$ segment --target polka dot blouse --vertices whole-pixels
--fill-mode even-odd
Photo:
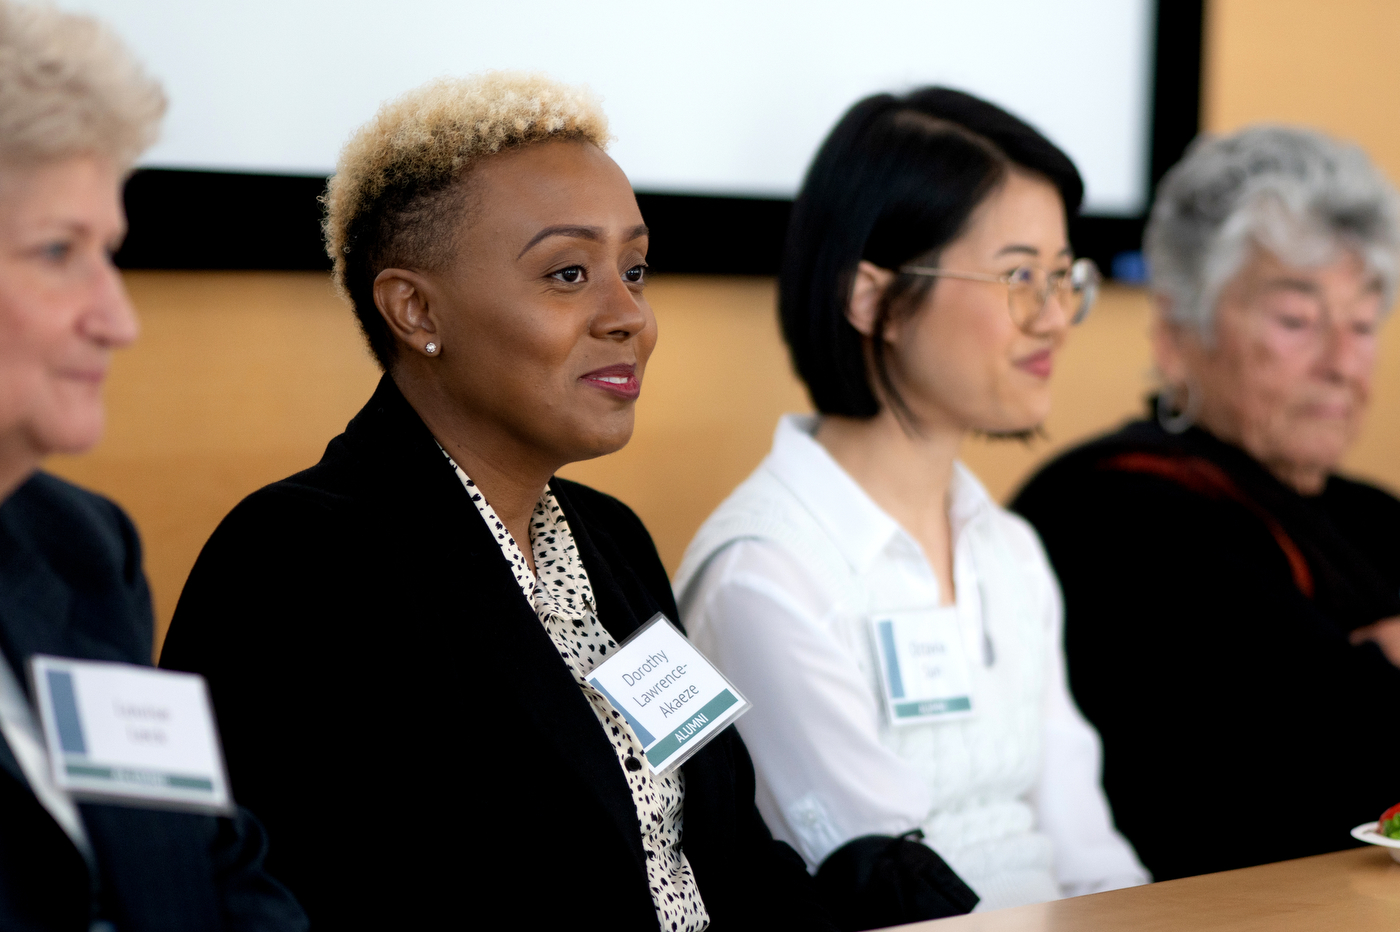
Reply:
[[[598,620],[592,589],[565,517],[551,490],[546,488],[531,519],[530,540],[538,575],[533,575],[521,549],[474,483],[449,456],[448,460],[493,534],[513,571],[516,580],[589,703],[614,748],[633,797],[646,858],[647,876],[661,931],[668,932],[701,932],[710,920],[682,845],[683,774],[677,769],[664,776],[654,774],[644,756],[642,744],[628,724],[599,691],[588,683],[585,676],[618,645]]]

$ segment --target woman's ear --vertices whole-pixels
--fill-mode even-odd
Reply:
[[[1182,325],[1172,319],[1170,298],[1161,294],[1152,294],[1154,312],[1150,335],[1155,365],[1158,372],[1168,385],[1179,386],[1186,383],[1191,375],[1184,341],[1191,339],[1193,334],[1188,325]]]
[[[391,330],[400,341],[431,356],[437,351],[439,341],[433,339],[438,332],[438,326],[429,297],[430,286],[422,276],[410,270],[392,268],[383,270],[377,275],[373,285],[373,293],[376,306]],[[434,347],[430,350],[425,348],[430,344]]]
[[[865,337],[870,337],[874,330],[875,320],[882,295],[894,277],[894,273],[863,260],[858,264],[846,315],[847,319],[855,329]]]

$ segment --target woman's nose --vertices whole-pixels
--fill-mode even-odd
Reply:
[[[1375,361],[1375,337],[1371,335],[1361,335],[1353,331],[1350,322],[1343,320],[1328,320],[1322,326],[1318,339],[1321,345],[1318,357],[1318,367],[1325,378],[1346,379],[1369,375]]]
[[[593,328],[596,336],[626,339],[636,334],[646,326],[647,316],[644,303],[619,275],[601,294],[601,305],[594,317]]]
[[[1026,329],[1028,333],[1035,335],[1049,335],[1066,331],[1070,325],[1071,315],[1070,309],[1066,304],[1067,298],[1059,288],[1049,290],[1039,312]]]
[[[83,333],[106,348],[117,349],[130,345],[139,335],[139,321],[118,269],[105,256],[92,280],[86,308],[82,318]]]

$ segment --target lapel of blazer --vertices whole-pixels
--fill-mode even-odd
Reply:
[[[0,506],[0,649],[32,704],[27,668],[29,657],[37,653],[62,656],[73,654],[65,636],[70,600],[69,588],[48,563],[39,558],[32,543],[10,511]],[[0,768],[27,787],[28,783],[7,743],[0,737]]]
[[[550,483],[568,522],[598,604],[596,608],[599,620],[613,637],[620,642],[632,634],[660,608],[647,605],[636,605],[624,590],[622,576],[630,573],[630,568],[614,564],[621,562],[614,546],[608,546],[611,542],[607,529],[589,527],[582,519],[566,491],[556,483]],[[626,582],[636,582],[629,578]]]
[[[345,434],[354,456],[369,463],[370,486],[377,490],[384,521],[424,549],[430,548],[444,583],[427,623],[457,626],[462,615],[473,615],[474,643],[500,672],[501,689],[515,693],[500,698],[503,708],[524,716],[535,739],[551,743],[561,758],[571,763],[578,778],[567,782],[569,792],[591,792],[616,825],[645,882],[645,862],[634,801],[615,753],[596,716],[520,588],[495,539],[425,425],[386,375],[370,403]]]

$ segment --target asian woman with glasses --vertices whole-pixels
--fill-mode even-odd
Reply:
[[[1099,739],[1072,703],[1065,681],[1059,588],[1034,531],[999,506],[957,458],[968,433],[1016,437],[1035,431],[1049,413],[1049,376],[1067,333],[1091,308],[1100,277],[1090,261],[1073,257],[1066,228],[1082,197],[1082,181],[1070,160],[1035,129],[990,103],[954,90],[929,88],[861,100],[841,120],[816,155],[794,208],[780,283],[780,324],[818,414],[782,419],[770,455],[699,530],[675,579],[682,612],[695,640],[754,703],[739,726],[758,768],[760,809],[775,833],[803,853],[845,926],[862,928],[964,911],[1017,905],[1146,882],[1147,874],[1113,824],[1101,787]]]

